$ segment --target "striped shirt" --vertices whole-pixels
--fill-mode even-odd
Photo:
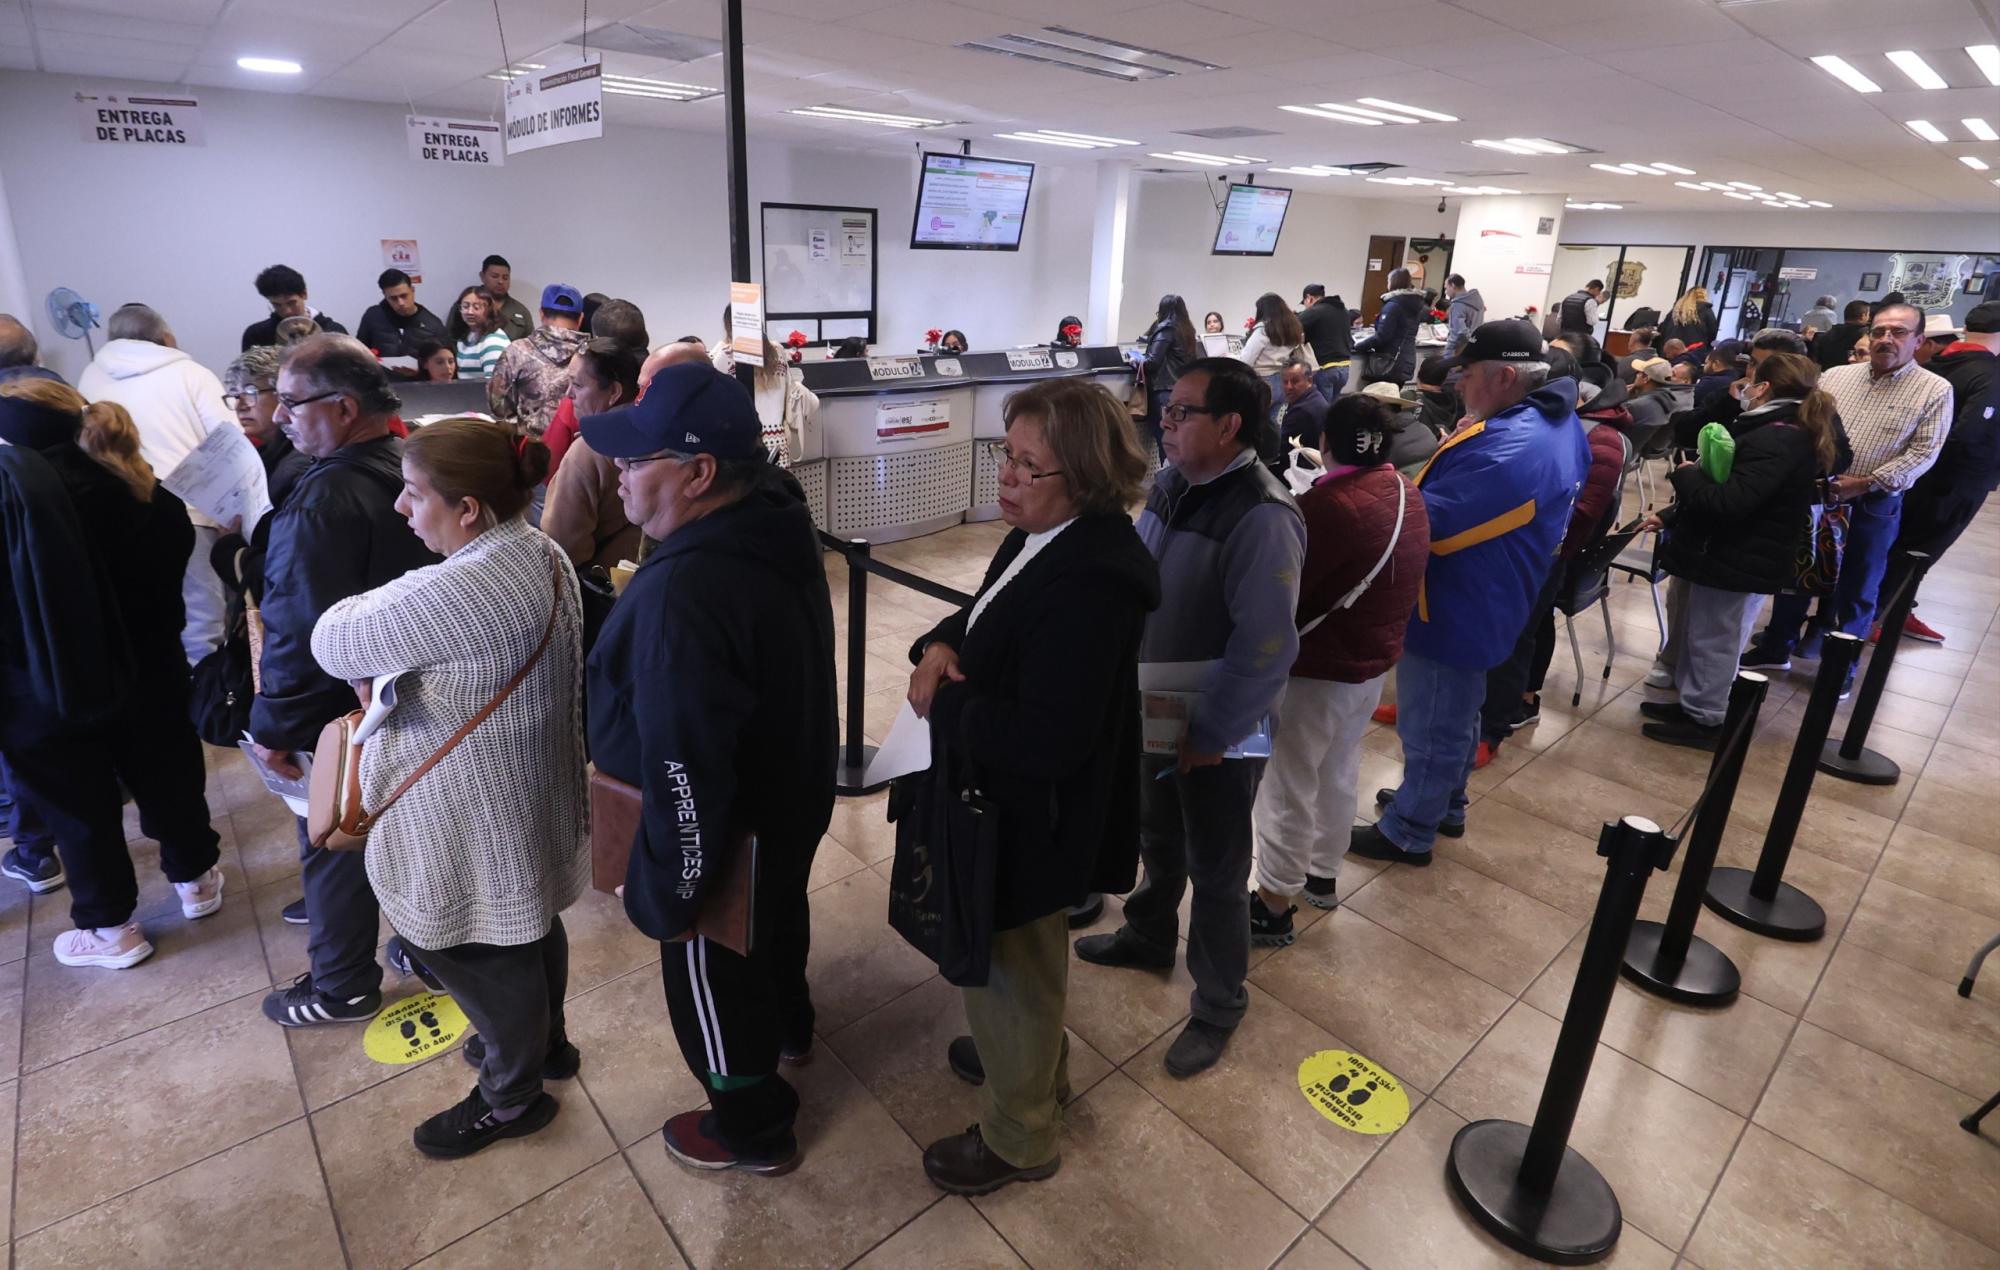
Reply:
[[[1878,490],[1905,491],[1934,464],[1951,427],[1953,395],[1949,382],[1912,362],[1897,371],[1877,377],[1866,362],[1840,366],[1824,371],[1818,384],[1832,396],[1854,455],[1848,475],[1866,476]]]
[[[477,340],[467,339],[457,343],[456,349],[460,378],[490,379],[501,354],[511,341],[503,332],[496,330]]]

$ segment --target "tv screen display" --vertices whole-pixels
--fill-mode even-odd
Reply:
[[[1222,255],[1267,256],[1274,254],[1292,193],[1291,189],[1233,183],[1229,189],[1211,253]]]
[[[1019,249],[1035,164],[1024,162],[925,152],[911,239],[911,248],[1012,251]]]

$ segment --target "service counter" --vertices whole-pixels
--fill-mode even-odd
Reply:
[[[1010,394],[1031,383],[1054,377],[1093,377],[1122,400],[1131,388],[1132,372],[1117,346],[1073,349],[1034,348],[940,356],[884,356],[801,363],[806,385],[821,399],[817,420],[793,466],[821,528],[836,536],[890,542],[934,532],[968,519],[985,520],[997,517],[997,465],[986,444],[1004,436],[1004,402]]]

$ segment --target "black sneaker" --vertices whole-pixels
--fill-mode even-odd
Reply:
[[[1739,668],[1746,670],[1762,670],[1785,671],[1791,669],[1791,659],[1790,654],[1775,648],[1753,646],[1739,657]]]
[[[567,1080],[576,1076],[580,1068],[580,1050],[565,1038],[547,1051],[541,1073],[544,1080]],[[466,1038],[461,1051],[469,1065],[477,1069],[483,1066],[486,1049],[482,1037],[475,1033]]]
[[[1517,730],[1537,724],[1540,717],[1540,697],[1537,693],[1532,701],[1524,701],[1509,722],[1511,727]]]
[[[0,873],[25,883],[33,894],[41,894],[65,885],[66,877],[59,858],[55,853],[40,857],[26,854],[17,847],[8,849],[0,860]]]
[[[1308,875],[1303,893],[1303,897],[1308,904],[1323,910],[1332,910],[1338,908],[1338,902],[1335,878]]]
[[[1074,930],[1090,926],[1100,919],[1104,909],[1104,898],[1102,894],[1092,893],[1082,904],[1067,910],[1067,920],[1069,929]]]
[[[1281,913],[1274,913],[1265,903],[1259,893],[1253,890],[1249,895],[1249,923],[1251,944],[1261,947],[1282,947],[1294,943],[1297,936],[1292,916],[1298,911],[1296,906],[1289,906]]]
[[[413,1131],[413,1143],[419,1151],[432,1158],[449,1159],[470,1155],[501,1139],[526,1136],[546,1127],[554,1118],[559,1108],[558,1101],[544,1091],[520,1115],[508,1121],[497,1120],[476,1085],[463,1101],[427,1119]]]
[[[405,977],[417,977],[434,993],[448,992],[443,984],[422,963],[412,956],[410,948],[400,935],[392,935],[385,947],[385,958],[389,966]]]
[[[816,1056],[816,1046],[813,1034],[809,1029],[803,1036],[781,1042],[779,1061],[787,1066],[800,1067],[811,1064]]]
[[[1662,702],[1644,701],[1639,704],[1639,711],[1648,719],[1671,722],[1688,718],[1682,706],[1677,702]]]
[[[286,905],[281,911],[282,920],[288,924],[301,925],[310,924],[305,901],[302,896],[300,899]]]
[[[1191,1018],[1182,1032],[1170,1046],[1165,1056],[1164,1064],[1169,1074],[1178,1079],[1185,1079],[1208,1069],[1217,1062],[1225,1052],[1234,1030]]]
[[[1436,832],[1441,836],[1457,839],[1465,837],[1465,822],[1455,823],[1446,822],[1438,824]],[[1378,812],[1388,807],[1393,801],[1397,791],[1393,788],[1381,788],[1376,792],[1376,805]]]
[[[1358,825],[1352,829],[1349,852],[1363,858],[1405,863],[1418,867],[1426,867],[1431,863],[1433,852],[1428,850],[1418,852],[1408,851],[1400,847],[1373,825]]]
[[[1160,952],[1144,943],[1125,926],[1121,926],[1116,932],[1087,936],[1075,941],[1075,951],[1082,960],[1096,964],[1121,968],[1141,968],[1157,970],[1171,970],[1175,963],[1175,951]]]
[[[1793,655],[1801,660],[1816,661],[1822,660],[1825,632],[1816,625],[1809,629],[1793,650]]]
[[[383,996],[377,989],[343,1000],[316,991],[309,972],[299,976],[289,988],[271,992],[263,999],[262,1010],[266,1017],[282,1026],[299,1027],[341,1023],[364,1022],[374,1017],[383,1007]]]
[[[662,1131],[665,1147],[670,1156],[687,1167],[705,1171],[738,1170],[766,1176],[781,1176],[797,1168],[802,1158],[795,1135],[787,1132],[757,1154],[738,1154],[716,1139],[714,1113],[697,1109],[676,1116],[665,1123]]]
[[[1723,729],[1721,725],[1703,725],[1690,718],[1675,721],[1647,723],[1642,726],[1642,733],[1650,739],[1667,744],[1713,752],[1718,748]]]

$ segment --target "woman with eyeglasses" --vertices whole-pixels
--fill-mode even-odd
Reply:
[[[511,341],[502,327],[501,301],[483,285],[473,285],[462,290],[454,309],[455,320],[452,325],[456,340],[459,378],[490,380],[500,357]]]
[[[1028,387],[1006,399],[1006,439],[997,446],[1001,516],[1010,527],[973,602],[915,641],[908,700],[931,725],[934,779],[975,783],[995,804],[1000,847],[994,886],[990,965],[985,985],[961,990],[971,1034],[952,1041],[946,1057],[954,1073],[981,1087],[979,1123],[927,1148],[925,1172],[941,1190],[975,1195],[1057,1172],[1061,1103],[1070,1093],[1063,1020],[1068,960],[1068,910],[1098,892],[1124,893],[1135,883],[1139,831],[1137,651],[1146,616],[1159,602],[1158,570],[1127,513],[1151,468],[1125,407],[1100,385],[1081,379],[1054,379]]]
[[[228,365],[224,378],[224,401],[235,413],[237,421],[257,451],[265,469],[273,510],[283,507],[287,495],[312,461],[296,450],[282,428],[273,419],[278,404],[276,378],[284,350],[277,346],[257,346],[245,351]]]

